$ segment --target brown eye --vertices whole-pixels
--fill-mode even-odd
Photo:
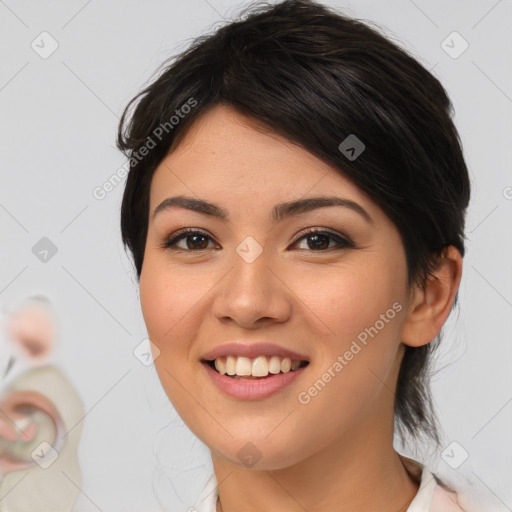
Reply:
[[[213,241],[211,237],[205,233],[195,230],[188,230],[169,238],[164,242],[163,247],[170,250],[179,250],[191,252],[204,250],[208,249],[208,242]],[[184,241],[184,245],[178,245],[180,241]]]
[[[356,246],[349,239],[330,231],[313,229],[303,234],[300,238],[295,241],[293,245],[304,239],[307,239],[307,250],[319,252],[323,252],[328,249],[339,248],[353,248]],[[201,231],[189,229],[177,234],[165,240],[162,246],[165,249],[188,252],[195,252],[209,249],[208,243],[214,241],[209,235]],[[177,245],[184,240],[184,245]],[[334,246],[330,245],[333,240],[335,242]]]
[[[336,233],[331,232],[312,229],[297,240],[294,245],[303,239],[307,239],[307,246],[306,250],[321,252],[325,251],[326,249],[339,248],[352,248],[356,246],[352,242]],[[330,241],[334,241],[335,245],[329,247]]]

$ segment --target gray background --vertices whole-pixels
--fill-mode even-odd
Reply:
[[[249,2],[221,0],[153,1],[0,1],[0,136],[1,144],[0,231],[3,247],[0,270],[0,305],[7,311],[29,294],[44,293],[53,300],[61,323],[56,359],[81,394],[87,412],[79,453],[84,479],[75,511],[160,510],[185,510],[193,504],[211,468],[208,449],[191,434],[176,415],[161,388],[153,366],[143,366],[132,352],[146,338],[134,272],[120,242],[119,214],[123,182],[100,201],[92,193],[125,163],[114,146],[118,119],[127,101],[139,91],[162,61],[185,47],[187,42],[234,15]],[[355,17],[371,20],[386,28],[386,34],[407,48],[442,81],[452,99],[470,173],[473,190],[467,218],[467,252],[460,292],[460,305],[444,327],[445,337],[438,373],[434,381],[434,394],[446,438],[445,447],[455,440],[470,456],[457,470],[452,470],[439,454],[430,453],[429,464],[440,473],[467,476],[512,508],[512,340],[511,214],[512,210],[511,141],[512,97],[511,42],[512,4],[509,0],[454,1],[398,0],[382,2],[365,0],[351,1],[324,1]],[[55,52],[44,60],[30,45],[45,30],[59,45]],[[467,50],[455,59],[441,43],[455,30],[470,44]],[[48,237],[59,250],[46,264],[35,257],[31,249],[43,237]],[[464,41],[452,38],[452,52],[459,52]]]

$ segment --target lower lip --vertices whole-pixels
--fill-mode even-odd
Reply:
[[[244,400],[254,400],[263,399],[276,393],[292,383],[300,376],[309,365],[287,373],[279,373],[265,378],[257,379],[235,379],[219,373],[212,368],[206,363],[201,363],[205,368],[212,381],[225,393],[236,398]]]

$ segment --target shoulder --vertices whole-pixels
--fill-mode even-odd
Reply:
[[[427,466],[415,460],[401,455],[400,457],[411,476],[420,484],[416,495],[406,512],[469,512],[462,507],[459,501],[457,492],[445,484],[436,474],[431,472]]]
[[[214,473],[212,473],[207,480],[200,494],[194,504],[194,506],[188,509],[187,512],[216,512],[216,504],[218,493],[217,483],[216,478]]]
[[[467,512],[460,505],[455,492],[443,486],[437,482],[434,488],[432,500],[431,505],[429,512]]]

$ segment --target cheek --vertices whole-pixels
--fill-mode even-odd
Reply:
[[[153,255],[146,255],[140,277],[140,303],[149,339],[158,348],[159,354],[153,347],[154,364],[163,389],[180,416],[188,419],[187,397],[190,397],[184,391],[183,385],[190,380],[190,369],[186,363],[190,355],[190,349],[195,335],[194,326],[194,317],[197,313],[199,299],[197,290],[191,282],[190,277],[186,279],[177,272],[169,270],[162,259]]]
[[[202,290],[202,286],[188,275],[168,267],[160,256],[148,256],[143,265],[140,280],[140,302],[143,315],[150,339],[163,351],[167,350],[178,341],[183,339],[184,335],[190,331],[193,319],[200,307],[200,300],[207,291]]]
[[[339,413],[342,417],[349,411],[355,416],[358,409],[372,402],[382,388],[382,383],[386,381],[395,362],[400,341],[401,318],[405,309],[403,302],[405,291],[405,270],[400,259],[388,258],[371,264],[327,270],[328,276],[317,273],[303,273],[300,280],[296,280],[294,290],[305,305],[300,315],[308,319],[308,331],[315,334],[318,359],[315,374],[311,378],[312,386],[319,378],[321,391],[315,399],[306,390],[305,401],[311,398],[311,404],[307,406],[312,414],[321,414],[321,409],[331,403],[340,404]],[[332,429],[341,418],[336,414],[332,414]]]
[[[158,356],[154,353],[154,365],[164,390],[178,412],[188,418],[187,401],[191,397],[184,391],[191,378],[191,366],[200,365],[198,349],[195,343],[199,336],[198,331],[208,313],[206,309],[212,286],[211,280],[205,276],[201,277],[198,271],[193,272],[189,269],[181,269],[177,266],[171,267],[162,254],[148,254],[144,262],[140,278],[140,303],[149,339],[159,350]]]
[[[308,317],[318,332],[324,337],[343,342],[356,337],[367,328],[374,325],[383,315],[394,318],[396,314],[392,304],[402,302],[405,289],[401,286],[403,269],[385,266],[367,265],[334,269],[330,268],[325,271],[305,272],[299,278],[295,275],[293,290],[300,299],[303,306],[302,316]]]

